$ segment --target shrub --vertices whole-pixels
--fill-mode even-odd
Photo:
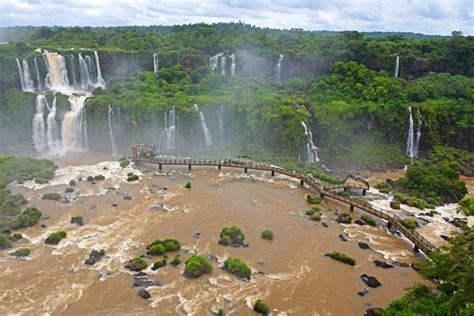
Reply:
[[[71,217],[70,223],[75,224],[79,226],[82,226],[83,224],[83,217],[79,215]]]
[[[394,199],[394,201],[393,199],[390,203],[390,207],[393,209],[400,209],[400,201]]]
[[[253,309],[256,312],[262,314],[267,314],[269,311],[269,309],[267,305],[263,300],[259,299],[255,302]]]
[[[42,196],[42,200],[50,200],[59,201],[61,199],[61,195],[58,193],[47,193]]]
[[[85,179],[89,182],[90,182],[94,181],[94,177],[93,176],[89,176]]]
[[[148,263],[142,258],[138,257],[135,257],[128,262],[125,267],[130,270],[133,271],[140,271],[147,268],[148,267]]]
[[[73,186],[76,185],[76,181],[74,180],[70,180],[69,185],[69,186]]]
[[[47,244],[57,245],[63,239],[67,237],[67,233],[63,231],[58,231],[49,235],[45,242]]]
[[[16,233],[14,234],[8,238],[12,241],[17,241],[23,238],[22,234],[18,233]]]
[[[392,186],[387,182],[382,182],[378,184],[374,187],[377,188],[380,192],[384,193],[388,193],[392,191]]]
[[[350,197],[350,193],[345,191],[340,191],[336,193],[338,194],[337,195],[348,198]]]
[[[218,242],[222,245],[226,246],[230,245],[231,241],[230,237],[229,236],[225,236]]]
[[[167,259],[165,258],[161,259],[163,260],[156,261],[153,265],[152,270],[156,270],[162,267],[166,266],[167,262]]]
[[[160,243],[161,244],[156,244],[150,247],[147,253],[147,254],[152,255],[163,255],[166,251],[165,247],[164,245]]]
[[[311,208],[310,210],[308,210],[304,213],[309,216],[313,215],[314,212]]]
[[[313,205],[311,208],[312,211],[315,212],[320,212],[321,210],[321,209],[320,205]]]
[[[74,189],[73,188],[69,188],[69,187],[65,189],[65,193],[70,193],[74,192]]]
[[[220,234],[221,240],[218,242],[223,245],[229,245],[229,244],[235,247],[243,246],[243,242],[245,238],[243,233],[241,229],[236,226],[232,226],[230,227],[224,227],[221,232]],[[227,236],[230,239],[228,244],[227,242],[227,238],[224,242],[223,238]]]
[[[119,158],[120,167],[123,168],[127,167],[130,163],[130,160],[124,157],[120,159]]]
[[[45,184],[49,182],[49,180],[48,179],[40,178],[35,178],[34,182],[38,184]]]
[[[362,215],[361,218],[364,222],[371,226],[376,226],[377,224],[377,223],[374,218],[373,218],[370,216],[366,215]]]
[[[310,218],[312,221],[319,221],[321,220],[321,216],[318,214],[314,215]]]
[[[185,183],[184,187],[188,189],[192,188],[191,187],[191,181],[190,183],[189,181]]]
[[[305,197],[308,203],[314,204],[318,204],[321,203],[322,200],[321,197],[313,194],[307,194]]]
[[[102,175],[96,175],[94,178],[95,180],[100,181],[105,180],[105,177]]]
[[[132,173],[133,174],[128,176],[127,181],[130,182],[139,180],[139,176]]]
[[[352,258],[342,253],[341,253],[334,251],[331,253],[325,255],[337,261],[353,266],[355,265],[355,260]]]
[[[201,276],[202,274],[209,273],[212,271],[212,267],[210,263],[205,257],[198,255],[193,255],[185,261],[185,267],[184,272],[185,276],[190,277],[197,278]]]
[[[225,314],[223,309],[222,308],[218,310],[217,316],[224,316]]]
[[[459,201],[459,207],[457,211],[462,213],[467,216],[474,216],[474,198],[472,198],[466,197]]]
[[[105,256],[106,252],[104,249],[102,249],[99,251],[99,255],[102,257]]]
[[[163,242],[164,246],[167,252],[168,251],[176,251],[181,249],[181,245],[179,241],[175,239],[165,239]]]
[[[4,249],[12,247],[11,246],[11,242],[9,238],[5,235],[0,233],[0,249]]]
[[[31,252],[30,249],[26,248],[21,248],[19,249],[18,249],[11,254],[12,256],[21,257],[25,257],[29,255],[30,255]]]
[[[181,261],[179,257],[180,256],[175,256],[171,262],[172,265],[174,266],[178,266],[181,262]]]
[[[251,273],[251,269],[248,267],[246,263],[238,259],[228,258],[224,263],[224,269],[229,272],[241,278],[250,278]]]
[[[273,232],[270,230],[265,230],[261,232],[261,238],[269,240],[272,240],[273,238]]]
[[[38,222],[42,215],[42,214],[38,209],[34,208],[29,208],[24,211],[24,212],[20,214],[15,218],[7,223],[8,226],[12,229],[24,228],[32,226]]]
[[[418,226],[418,224],[416,220],[412,219],[403,219],[401,223],[402,225],[410,230],[414,231]]]

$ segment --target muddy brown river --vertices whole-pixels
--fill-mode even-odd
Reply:
[[[391,269],[377,268],[372,261],[376,259],[409,263],[415,259],[408,242],[387,233],[383,227],[338,224],[334,220],[339,212],[347,212],[347,206],[327,201],[322,202],[322,220],[328,227],[309,220],[304,212],[312,206],[303,199],[307,191],[288,179],[272,177],[267,173],[251,172],[246,175],[237,170],[196,168],[190,173],[187,169],[165,167],[162,174],[151,165],[135,167],[143,173],[137,183],[125,182],[127,172],[139,172],[130,168],[120,169],[117,162],[104,162],[90,166],[65,167],[85,162],[79,161],[59,161],[58,175],[50,185],[28,189],[23,187],[15,187],[43,212],[43,219],[35,227],[19,230],[27,238],[15,243],[13,249],[0,252],[0,314],[115,315],[119,314],[164,315],[209,315],[221,308],[229,315],[254,315],[251,309],[256,299],[261,298],[269,305],[273,315],[362,315],[368,307],[384,307],[391,301],[403,295],[405,288],[422,281],[413,269],[397,266]],[[179,252],[183,261],[193,253],[212,256],[212,273],[193,280],[183,277],[183,263],[176,267],[169,265],[154,272],[149,267],[159,258],[147,259],[150,265],[145,271],[151,281],[158,281],[162,285],[147,287],[152,297],[147,301],[137,295],[139,287],[132,288],[134,274],[123,267],[129,259],[144,254],[146,245],[156,239],[175,238],[181,241],[183,250],[169,254],[170,259]],[[107,180],[93,184],[82,181],[77,184],[73,193],[65,194],[70,203],[40,200],[44,192],[63,192],[69,180],[103,173]],[[237,224],[244,232],[249,248],[234,248],[217,245],[222,227]],[[244,281],[220,269],[227,257],[241,258],[254,270],[250,281]],[[367,287],[359,277],[363,273],[377,277],[383,286],[371,289],[361,298],[357,293]],[[354,267],[334,261],[323,254],[336,250],[356,259]],[[65,230],[69,236],[56,246],[45,245],[44,240],[52,231]],[[91,250],[104,248],[106,257],[91,267],[83,264]],[[8,254],[19,247],[29,247],[33,253],[25,260],[16,259]],[[261,240],[259,232],[270,228],[274,234],[274,241]],[[85,225],[80,227],[69,222],[72,215],[83,215]],[[374,250],[361,250],[358,245],[359,239],[368,242]],[[186,189],[183,185],[187,181],[192,181],[192,189]],[[341,241],[338,234],[344,234],[349,241]],[[131,200],[124,200],[124,192],[132,196]]]

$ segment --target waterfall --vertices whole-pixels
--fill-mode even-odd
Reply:
[[[281,73],[281,69],[282,61],[284,56],[282,55],[281,54],[278,60],[278,62],[276,66],[276,79],[279,83],[280,81]]]
[[[73,87],[77,88],[77,82],[76,67],[75,56],[72,54],[70,54],[70,59],[69,57],[70,63],[70,68],[71,75],[73,82]]]
[[[221,76],[225,76],[226,74],[226,58],[227,57],[223,56],[221,58]]]
[[[415,157],[415,151],[414,132],[414,123],[412,114],[412,110],[411,106],[408,106],[409,114],[408,129],[408,133],[406,145],[406,155],[411,158]]]
[[[81,82],[81,89],[84,90],[93,85],[90,76],[89,72],[89,68],[86,60],[82,57],[81,53],[80,52],[78,56],[79,60],[79,71]]]
[[[219,123],[220,139],[220,143],[221,147],[223,145],[224,135],[224,129],[223,114],[224,110],[223,105],[220,106],[219,115]]]
[[[35,55],[34,60],[36,74],[37,84],[37,89],[38,91],[42,91],[43,89],[43,87],[40,76],[39,69],[37,61],[37,57]]]
[[[159,141],[159,145],[160,149],[169,150],[175,148],[176,144],[176,112],[174,106],[168,113],[164,112],[164,122],[165,126],[163,130],[160,135]],[[170,125],[167,123],[170,122]]]
[[[19,59],[17,59],[17,64],[19,72],[20,79],[21,85],[22,90],[26,92],[34,92],[34,84],[31,78],[31,76],[28,63],[26,59],[23,59],[21,65]]]
[[[158,53],[154,53],[153,56],[153,61],[154,71],[155,75],[157,73],[159,68],[159,64]]]
[[[301,124],[304,128],[304,134],[306,135],[307,139],[305,149],[305,162],[311,163],[315,162],[319,162],[319,158],[317,152],[317,148],[314,144],[312,138],[312,133],[310,129],[309,131],[304,121],[301,121]]]
[[[91,95],[79,95],[71,94],[68,99],[71,105],[71,110],[65,114],[62,124],[61,130],[62,138],[62,145],[64,149],[79,149],[88,147],[87,132],[87,127],[85,115],[85,101]]]
[[[210,56],[209,62],[210,68],[213,70],[217,70],[219,67],[219,58],[221,58],[225,55],[223,54],[225,53],[221,52],[217,54],[211,57]],[[222,65],[222,60],[221,63]]]
[[[232,77],[235,76],[235,66],[236,68],[235,61],[235,55],[233,52],[230,56],[231,60],[231,75]]]
[[[60,140],[59,142],[58,135],[58,126],[56,120],[56,94],[54,94],[54,98],[53,100],[52,107],[48,108],[49,112],[47,118],[47,130],[46,134],[48,146],[50,151],[55,151],[59,146]]]
[[[212,136],[206,124],[205,118],[203,113],[201,110],[200,112],[197,104],[194,104],[194,108],[199,112],[200,118],[201,127],[202,127],[205,139],[205,143],[207,147],[211,146],[213,145]]]
[[[117,155],[117,123],[114,112],[111,106],[109,104],[108,119],[109,131],[110,139],[111,143],[112,155]]]
[[[67,70],[65,61],[64,57],[56,53],[45,52],[46,59],[47,61],[48,73],[47,77],[49,82],[49,86],[51,90],[60,92],[69,93],[71,89],[69,82]]]
[[[400,64],[399,66],[400,57],[398,56],[396,56],[395,66],[394,71],[394,77],[397,78],[399,77],[399,68]]]
[[[97,87],[99,87],[103,89],[105,89],[105,81],[102,76],[101,71],[100,63],[99,58],[97,51],[94,51],[94,54],[96,63],[97,81]]]
[[[36,98],[36,112],[34,115],[32,125],[33,137],[33,141],[34,147],[38,152],[42,152],[47,146],[46,137],[46,133],[44,117],[44,112],[46,105],[47,107],[47,102],[46,98],[44,94],[38,94]]]
[[[416,158],[417,156],[418,158],[419,146],[422,134],[421,130],[422,128],[422,115],[419,109],[418,108],[417,114],[418,112],[418,123],[416,135],[415,148],[414,153]]]

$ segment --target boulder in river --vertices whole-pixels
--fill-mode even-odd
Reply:
[[[328,228],[328,224],[324,222],[321,222],[321,226],[326,227],[324,228]]]
[[[375,260],[373,261],[376,266],[384,269],[392,268],[395,267],[391,264],[386,263],[388,262],[377,260]]]
[[[92,250],[89,255],[89,257],[85,260],[84,264],[89,265],[93,265],[97,262],[105,255],[105,251],[103,250],[99,251],[95,250]]]
[[[337,216],[336,222],[340,223],[341,224],[351,224],[352,220],[352,216],[350,214],[344,213]]]
[[[358,244],[361,249],[370,249],[370,248],[369,244],[365,243],[367,242],[359,241]]]
[[[344,235],[343,234],[339,234],[338,236],[341,241],[347,242],[348,241]]]
[[[368,289],[366,288],[365,288],[364,289],[358,292],[358,295],[362,297],[363,296],[364,296],[368,293]]]
[[[377,278],[372,276],[368,276],[367,274],[363,274],[362,273],[361,278],[365,284],[369,286],[369,287],[376,288],[382,285],[378,280]]]
[[[139,290],[138,295],[142,298],[147,300],[148,299],[151,297],[150,293],[146,290],[142,288],[142,289]]]
[[[363,221],[358,219],[359,220],[354,221],[355,224],[362,226],[366,225],[365,224]]]
[[[382,315],[383,309],[379,308],[369,308],[364,314],[364,316],[377,316]]]

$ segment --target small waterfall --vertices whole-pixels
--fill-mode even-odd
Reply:
[[[226,56],[222,56],[221,59],[221,72],[220,70],[221,76],[225,76],[226,74]]]
[[[311,130],[308,129],[304,121],[301,121],[301,124],[304,128],[304,133],[307,137],[305,152],[305,160],[303,161],[310,163],[319,162],[319,158],[317,152],[317,148],[314,144],[312,138],[312,134]]]
[[[213,145],[212,136],[206,124],[205,118],[203,112],[198,110],[200,109],[199,108],[197,104],[194,104],[194,108],[199,112],[200,118],[201,127],[202,127],[205,139],[205,143],[207,147],[209,147]]]
[[[153,59],[154,73],[156,74],[158,72],[159,68],[159,64],[158,53],[154,53],[153,55]]]
[[[93,85],[92,81],[91,80],[89,72],[89,68],[86,60],[82,57],[81,53],[80,52],[78,56],[79,60],[79,71],[81,82],[81,90],[85,90],[89,87]]]
[[[67,94],[71,89],[69,83],[68,74],[64,57],[56,53],[45,52],[46,60],[47,60],[48,74],[47,76],[49,84],[49,88],[53,91],[63,92]]]
[[[408,106],[409,114],[408,129],[408,133],[406,145],[406,155],[411,158],[415,158],[415,150],[414,131],[414,123],[412,114],[412,110],[411,106]]]
[[[218,70],[219,66],[219,58],[223,58],[224,54],[225,53],[221,52],[217,54],[211,57],[210,57],[209,61],[210,67],[212,70]],[[221,64],[222,66],[222,62],[221,60]]]
[[[281,69],[282,61],[284,56],[282,55],[281,54],[278,60],[278,64],[277,62],[275,73],[276,71],[276,79],[279,83],[280,82],[281,74]]]
[[[37,89],[38,91],[42,91],[43,90],[43,86],[41,80],[39,70],[37,59],[36,55],[34,58],[35,69],[36,73],[37,85]]]
[[[70,70],[71,75],[73,82],[73,86],[77,89],[77,80],[76,67],[75,56],[72,54],[70,54],[69,62],[70,66],[69,68]]]
[[[401,57],[397,56],[396,57],[394,72],[394,78],[398,78],[399,76],[399,72],[400,64],[399,66],[400,58]]]
[[[421,129],[422,131],[422,115],[419,109],[418,108],[417,114],[418,112],[418,123],[416,135],[415,148],[415,152],[414,150],[415,157],[418,157],[419,150],[419,146],[422,134]]]
[[[68,99],[71,105],[71,110],[65,114],[62,124],[61,130],[62,138],[62,144],[64,149],[79,149],[88,147],[87,132],[87,127],[85,113],[85,101],[91,95],[79,95],[71,94]]]
[[[160,135],[159,144],[160,149],[168,150],[176,148],[176,112],[174,106],[168,113],[164,112],[164,122],[165,126],[163,130]]]
[[[118,126],[115,116],[114,112],[111,106],[109,104],[108,119],[109,131],[110,139],[111,143],[112,155],[117,155],[117,124]]]
[[[224,109],[223,105],[220,106],[219,115],[219,125],[220,139],[220,143],[221,147],[223,145],[224,137],[224,128],[223,115]]]
[[[97,87],[99,87],[103,89],[105,89],[106,84],[105,81],[102,76],[101,71],[100,63],[99,58],[97,51],[94,51],[94,54],[96,63],[97,81]]]
[[[231,75],[232,77],[235,76],[235,66],[236,68],[235,59],[235,55],[233,52],[230,56],[231,60]]]
[[[54,94],[54,98],[53,100],[52,107],[48,108],[49,112],[47,118],[47,130],[46,134],[48,146],[50,151],[54,151],[57,150],[60,144],[58,126],[56,120],[56,94]]]
[[[20,79],[21,85],[22,90],[26,92],[34,92],[34,84],[31,78],[31,74],[30,72],[28,63],[26,59],[23,59],[21,65],[19,59],[17,59],[17,64],[19,72]]]
[[[34,115],[32,125],[33,137],[33,141],[34,147],[38,152],[42,152],[47,146],[46,135],[46,131],[44,117],[44,112],[46,105],[47,107],[47,102],[46,98],[44,94],[38,94],[36,98],[36,112]]]

